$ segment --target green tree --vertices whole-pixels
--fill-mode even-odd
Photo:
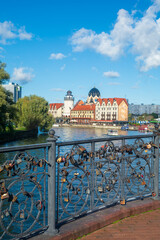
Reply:
[[[5,70],[6,64],[1,62],[0,60],[0,85],[6,83],[6,81],[8,81],[10,77],[10,76]]]
[[[17,114],[17,110],[13,101],[13,97],[11,93],[10,92],[5,90],[1,85],[0,88],[0,132],[5,132],[7,130],[13,131],[13,126],[14,122],[16,119]]]
[[[0,132],[4,132],[7,130],[13,130],[13,123],[16,117],[16,110],[15,105],[13,101],[13,97],[11,93],[10,92],[5,90],[2,85],[3,84],[7,82],[10,76],[9,75],[5,70],[6,64],[1,62],[0,63]]]
[[[48,111],[49,107],[48,103],[44,98],[36,96],[37,95],[32,95],[28,97],[27,96],[18,100],[18,101],[16,104],[18,111],[18,120],[17,122],[18,126],[22,127],[23,125],[28,130],[36,129],[39,126],[41,130],[46,130],[50,128],[53,122],[53,120],[52,116],[48,114]]]

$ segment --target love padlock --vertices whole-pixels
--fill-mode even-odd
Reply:
[[[42,210],[43,204],[42,206],[42,201],[38,200],[36,204],[36,208],[39,210]]]
[[[98,190],[101,194],[103,191],[103,187],[102,186],[98,186]]]
[[[0,165],[0,171],[1,173],[4,169],[4,166],[2,165]]]
[[[25,217],[24,211],[23,209],[20,213],[19,217],[21,218],[19,219],[24,219]]]
[[[20,158],[19,157],[16,161],[17,165],[18,164],[22,163],[22,159]]]
[[[1,200],[8,199],[9,197],[9,193],[7,191],[6,193],[2,193],[1,196]]]

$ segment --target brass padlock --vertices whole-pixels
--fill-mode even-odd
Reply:
[[[22,159],[20,158],[19,157],[16,161],[17,165],[18,164],[22,163]]]
[[[15,164],[10,163],[5,165],[5,169],[8,171],[12,169],[14,165]]]
[[[43,167],[43,159],[40,159],[38,163],[38,165],[39,167]]]
[[[79,174],[78,172],[75,172],[74,175],[75,176],[77,177]]]
[[[62,157],[60,157],[57,159],[57,163],[61,163],[62,161]]]
[[[106,188],[109,192],[111,189],[109,185],[106,185]]]
[[[143,180],[141,183],[141,185],[146,185],[146,182]]]
[[[1,195],[1,200],[8,199],[9,197],[9,193],[7,192],[2,194]]]
[[[15,203],[13,202],[17,202],[17,196],[13,196],[12,202]]]
[[[103,187],[102,186],[98,186],[98,190],[101,194],[103,191]]]
[[[23,209],[20,213],[20,218],[23,219],[25,218],[24,210]]]
[[[67,202],[70,200],[66,197],[64,197],[64,201]]]
[[[120,203],[121,205],[125,205],[126,203],[125,199],[121,200]]]
[[[4,166],[2,165],[0,165],[0,171],[1,173],[4,169]]]
[[[63,178],[61,180],[62,183],[66,182],[66,180],[67,179]]]

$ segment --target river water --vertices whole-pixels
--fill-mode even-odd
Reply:
[[[55,132],[55,135],[59,137],[58,140],[58,141],[62,142],[63,141],[82,140],[87,139],[108,137],[107,133],[107,129],[103,128],[78,128],[64,127],[60,127],[58,128],[54,128]],[[15,146],[20,145],[24,145],[40,143],[45,143],[48,136],[47,134],[40,134],[35,138],[30,138],[17,141],[10,142],[5,144],[1,144],[0,147]],[[118,134],[119,136],[122,135],[135,136],[133,135],[145,134],[135,131],[126,131],[118,130]]]

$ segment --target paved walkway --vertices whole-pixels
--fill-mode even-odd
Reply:
[[[105,240],[122,240],[120,239],[127,240],[160,240],[160,209],[156,210],[155,210],[137,215],[138,216],[129,217],[125,219],[118,221],[115,223],[105,227],[90,234],[86,236],[81,238],[81,240],[98,240],[96,239]]]
[[[88,215],[82,218],[77,219],[77,220],[61,226],[57,235],[53,236],[46,235],[47,233],[34,237],[33,240],[74,240],[78,239],[85,240],[122,240],[120,239],[129,240],[160,240],[160,200],[153,200],[151,197],[146,199],[129,202],[125,205],[116,205],[112,207],[104,209]]]

